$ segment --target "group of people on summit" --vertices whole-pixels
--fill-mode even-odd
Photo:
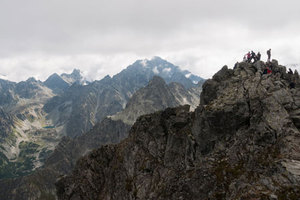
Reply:
[[[273,73],[277,74],[279,72],[280,74],[280,70],[278,66],[277,67],[274,60],[274,63],[270,61],[271,59],[271,49],[268,49],[266,53],[267,53],[267,62],[263,64],[264,68],[262,70],[261,75],[267,74],[271,74]],[[249,63],[254,63],[260,60],[261,59],[261,55],[259,51],[256,55],[254,51],[249,52],[243,56],[243,61]],[[289,88],[295,88],[296,84],[294,79],[293,81],[293,71],[289,68],[288,72],[287,73],[288,75],[286,79],[289,80]],[[298,74],[297,70],[295,70],[295,74]],[[284,71],[286,70],[284,67]]]
[[[249,51],[248,53],[244,55],[243,60],[245,62],[252,63],[256,63],[254,62],[260,61],[261,57],[261,55],[259,51],[256,55],[256,53],[252,51],[251,52]],[[271,53],[271,49],[270,49],[268,50],[267,51],[267,55],[268,57],[265,69],[264,68],[263,74],[268,74],[272,73],[271,64],[270,66]]]
[[[245,62],[252,63],[250,62],[255,63],[257,60],[258,62],[261,58],[261,55],[259,51],[256,55],[256,53],[252,51],[251,52],[249,51],[248,53],[244,55],[243,60]],[[271,56],[271,49],[267,50],[267,52],[268,60],[266,61],[270,62]]]

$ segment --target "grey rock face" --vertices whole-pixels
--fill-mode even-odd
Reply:
[[[5,80],[1,80],[0,78],[0,106],[6,105],[14,102],[14,96],[12,92],[11,94],[12,89],[13,91],[15,87],[15,83]]]
[[[127,123],[132,125],[136,120],[140,116],[144,114],[148,114],[156,111],[165,109],[168,107],[175,107],[180,105],[189,104],[195,108],[198,104],[199,98],[201,90],[201,86],[197,87],[187,90],[184,86],[179,83],[170,83],[168,86],[165,82],[161,77],[154,76],[147,86],[138,90],[132,97],[128,102],[125,109],[121,112],[111,117],[114,119],[119,119]]]
[[[60,93],[62,92],[70,86],[62,77],[55,73],[48,77],[48,78],[44,83],[47,87],[51,89],[56,93]]]
[[[300,194],[300,145],[298,120],[300,93],[298,74],[290,75],[285,72],[283,67],[272,61],[273,74],[261,75],[259,70],[254,65],[246,63],[238,63],[234,70],[224,68],[204,84],[199,107],[194,112],[190,112],[187,106],[173,108],[140,117],[130,130],[129,137],[119,144],[103,146],[79,160],[72,175],[62,178],[57,184],[57,188],[59,199],[223,199],[300,199]],[[289,88],[291,81],[295,82],[296,88]],[[261,67],[265,68],[265,63],[261,63]]]
[[[9,135],[12,131],[13,125],[13,120],[11,116],[4,112],[2,108],[0,106],[0,142],[2,143],[5,139],[5,138],[9,136]]]

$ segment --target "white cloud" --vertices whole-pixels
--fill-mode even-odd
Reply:
[[[300,29],[299,24],[300,14],[299,10],[300,2],[289,0],[284,1],[274,0],[253,0],[250,7],[248,1],[224,0],[211,1],[205,0],[167,0],[163,1],[155,0],[148,1],[132,0],[116,1],[92,0],[88,1],[78,0],[57,0],[45,1],[31,0],[14,2],[16,1],[1,0],[0,5],[0,72],[15,81],[24,80],[31,76],[44,80],[48,76],[53,73],[71,72],[73,68],[78,68],[85,72],[90,79],[98,79],[108,74],[113,75],[138,59],[149,58],[156,55],[166,59],[180,67],[205,78],[209,78],[226,63],[231,68],[236,61],[241,61],[244,54],[250,50],[261,51],[262,59],[266,59],[265,50],[272,48],[273,55],[281,64],[300,63]]]
[[[98,80],[102,78],[107,75],[112,76],[119,72],[121,68],[126,68],[128,63],[132,63],[139,58],[135,55],[129,54],[121,54],[119,55],[110,56],[96,55],[87,55],[65,56],[51,56],[41,55],[35,56],[31,55],[9,58],[4,59],[0,59],[0,70],[2,74],[5,74],[8,79],[14,81],[18,81],[25,80],[29,77],[35,77],[35,78],[43,81],[49,76],[54,73],[71,73],[74,68],[82,70],[84,76],[89,80]],[[120,64],[125,62],[126,64]]]

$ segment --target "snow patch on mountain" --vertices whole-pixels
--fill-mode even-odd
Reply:
[[[184,76],[187,78],[191,78],[189,77],[193,74],[189,73]]]
[[[153,71],[155,74],[159,74],[159,71],[156,65],[153,69]]]
[[[167,73],[171,71],[171,70],[170,66],[169,68],[165,68],[164,67],[163,72]]]
[[[140,61],[140,63],[143,67],[147,67],[147,64],[148,60],[146,59],[144,59]]]

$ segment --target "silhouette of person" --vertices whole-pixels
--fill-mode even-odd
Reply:
[[[268,51],[267,49],[268,62],[270,62],[271,56],[271,49],[269,49]]]

